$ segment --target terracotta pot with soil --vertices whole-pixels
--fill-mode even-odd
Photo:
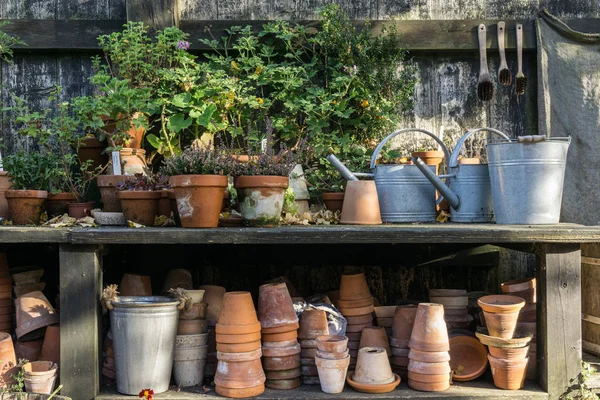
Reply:
[[[5,194],[12,220],[13,225],[39,225],[44,203],[48,195],[48,191],[36,190],[7,190]]]
[[[520,297],[505,295],[491,295],[478,298],[478,304],[483,310],[486,325],[491,336],[507,339],[512,338],[515,331],[519,313],[525,304],[525,300]]]
[[[518,390],[522,388],[525,380],[527,365],[529,359],[527,358],[520,360],[504,360],[493,357],[490,354],[488,357],[494,381],[494,385],[502,389],[511,390]]]
[[[180,223],[183,228],[216,228],[219,223],[219,217],[221,210],[224,195],[224,191],[228,184],[228,180],[227,176],[217,175],[179,175],[170,178],[170,182],[173,188],[175,195]]]
[[[61,193],[53,194],[49,193],[46,200],[45,204],[45,208],[47,212],[49,218],[53,218],[59,216],[61,216],[68,212],[67,204],[72,203],[76,203],[77,199],[74,194],[70,193]]]
[[[153,226],[158,207],[158,202],[160,198],[161,194],[159,191],[152,191],[146,190],[136,191],[124,190],[118,192],[118,197],[120,201],[124,216],[126,220],[145,226]]]
[[[250,226],[275,227],[279,226],[284,202],[284,194],[289,185],[289,178],[286,176],[258,176],[240,176],[235,178],[235,188],[237,188],[240,205],[240,211],[245,225]]]
[[[120,201],[118,197],[116,186],[119,182],[124,182],[128,177],[124,175],[99,175],[97,178],[97,184],[100,191],[103,204],[103,211],[108,212],[121,212],[122,210]]]
[[[300,327],[298,333],[298,337],[301,339],[315,339],[320,336],[328,335],[329,333],[327,318],[326,312],[321,310],[306,310],[301,314],[300,321]]]
[[[322,194],[322,198],[326,206],[327,210],[334,212],[341,211],[343,207],[343,203],[345,194],[344,192],[330,192]]]
[[[268,283],[259,287],[258,311],[258,315],[263,333],[267,334],[284,332],[298,329],[299,325],[298,320],[286,283]]]
[[[69,217],[79,219],[91,216],[91,212],[95,207],[95,202],[82,202],[84,203],[76,202],[72,202],[67,204],[67,208]]]
[[[105,151],[107,147],[106,141],[101,141],[94,137],[85,137],[82,141],[77,153],[79,159],[82,163],[86,163],[88,160],[92,160],[89,170],[91,171],[95,170],[99,167],[107,165],[109,161],[109,155]]]
[[[420,303],[418,306],[410,339],[409,346],[412,349],[437,352],[444,351],[449,351],[449,341],[447,329],[444,319],[444,310],[442,305],[431,303]]]
[[[0,218],[8,219],[10,215],[7,201],[5,196],[5,192],[10,189],[12,185],[10,182],[10,177],[8,176],[8,172],[4,171],[0,171]]]

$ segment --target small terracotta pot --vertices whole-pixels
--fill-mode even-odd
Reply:
[[[216,228],[219,223],[219,217],[223,201],[224,191],[228,184],[228,180],[227,176],[217,175],[182,175],[170,177],[170,182],[173,188],[175,194],[180,223],[183,228]]]
[[[348,181],[346,187],[342,211],[340,217],[340,224],[352,224],[367,225],[382,224],[378,197],[375,182],[373,181]]]
[[[513,337],[516,327],[517,321],[519,316],[519,312],[507,313],[490,313],[484,311],[486,325],[491,336],[497,337],[505,339],[509,339]]]
[[[49,361],[38,361],[34,362],[25,363],[22,368],[23,374],[23,379],[28,393],[51,394],[54,389],[54,385],[56,380],[58,368],[57,364]]]
[[[257,341],[246,343],[233,344],[221,343],[216,343],[216,350],[220,352],[236,353],[241,352],[245,352],[254,351],[261,348],[261,341],[257,339]]]
[[[359,349],[356,368],[353,378],[352,378],[354,382],[365,384],[385,384],[394,382],[395,378],[391,370],[388,354],[383,348],[375,347],[367,347]]]
[[[289,178],[286,176],[262,176],[239,176],[235,178],[235,188],[237,189],[240,203],[240,211],[245,225],[250,226],[275,227],[279,226],[281,213],[283,208],[284,200],[284,194],[289,185]]]
[[[262,357],[262,365],[265,370],[288,370],[301,367],[302,363],[300,354],[296,354],[287,356],[279,357]]]
[[[10,215],[7,201],[5,196],[5,192],[10,189],[12,185],[10,182],[10,177],[8,176],[8,172],[4,171],[0,171],[0,218],[9,219]]]
[[[271,334],[263,334],[262,337],[262,341],[265,342],[277,342],[288,341],[293,340],[298,338],[298,331],[293,330],[295,331],[290,331],[286,332]]]
[[[271,329],[266,333],[277,333],[271,328],[293,325],[299,322],[289,293],[285,283],[268,283],[259,287],[258,312],[258,317],[261,324],[261,328],[267,328]]]
[[[207,319],[210,325],[216,325],[220,315],[223,299],[224,294],[226,293],[226,289],[221,286],[209,285],[203,285],[198,288],[205,291],[204,297],[203,301],[208,304],[207,313]]]
[[[7,201],[12,220],[13,225],[39,225],[40,221],[40,217],[43,211],[43,206],[48,194],[48,191],[36,190],[7,190],[4,194]]]
[[[90,169],[88,170],[92,171],[99,167],[107,165],[110,157],[105,151],[107,147],[106,141],[101,141],[94,137],[86,137],[81,142],[81,144],[77,152],[78,157],[81,163],[85,163],[89,160],[91,160]]]
[[[379,347],[384,348],[389,356],[391,356],[391,352],[387,335],[385,328],[379,327],[372,327],[363,329],[359,346],[359,348],[370,347]]]
[[[317,349],[324,352],[330,352],[339,353],[344,352],[347,348],[348,338],[344,336],[336,335],[324,335],[316,338]]]
[[[263,343],[262,350],[264,356],[269,357],[284,357],[301,353],[301,348],[300,344],[296,341],[289,341],[295,344],[284,347],[274,347],[270,345],[281,343],[282,342],[267,342]]]
[[[445,382],[429,383],[420,382],[408,379],[408,386],[412,389],[420,391],[431,392],[437,392],[444,391],[449,389],[450,385],[449,381]]]
[[[295,368],[288,370],[272,371],[264,370],[267,380],[289,379],[293,379],[301,377],[301,372],[300,368]]]
[[[521,360],[527,358],[529,351],[530,346],[519,347],[515,348],[505,347],[501,347],[489,346],[488,348],[490,356],[500,359],[509,361],[512,360]]]
[[[444,310],[442,305],[431,303],[419,303],[416,315],[409,344],[409,348],[425,351],[432,351],[436,352],[443,351],[449,351],[449,345],[447,329],[444,319]]]
[[[301,339],[316,339],[317,337],[330,334],[329,332],[326,312],[321,310],[306,310],[301,314],[300,321],[300,327],[298,333],[298,337]]]
[[[253,387],[264,383],[266,379],[261,363],[260,357],[254,360],[237,362],[218,361],[217,369],[214,380],[215,384],[224,387],[235,389],[240,389]]]
[[[178,325],[177,335],[195,335],[202,334],[207,332],[208,325],[205,320],[179,320]]]
[[[450,356],[449,352],[432,352],[422,351],[415,349],[410,349],[407,355],[410,360],[428,363],[441,363],[450,361]]]
[[[179,316],[180,320],[195,320],[199,319],[204,320],[206,316],[207,304],[203,302],[193,303],[189,310],[184,310],[180,312]]]
[[[409,379],[416,382],[427,383],[446,383],[450,381],[450,375],[448,374],[430,375],[426,374],[422,374],[414,372],[408,371],[407,375]]]
[[[334,212],[341,211],[343,206],[344,197],[346,195],[342,192],[329,192],[322,194],[322,198],[326,206],[327,210]]]
[[[60,328],[58,324],[54,325],[47,326],[39,359],[41,361],[51,361],[60,366]]]
[[[119,296],[152,296],[151,280],[150,276],[146,275],[128,273],[124,273],[121,280],[119,287]]]
[[[350,361],[350,356],[346,356],[345,358],[337,360],[325,359],[318,357],[315,360],[322,392],[329,393],[329,394],[340,393],[343,391]]]
[[[522,298],[514,296],[506,295],[490,295],[479,298],[477,302],[484,312],[493,313],[511,313],[518,312],[522,309],[525,304],[525,302]]]
[[[108,212],[121,212],[122,210],[120,201],[117,194],[118,192],[116,188],[116,185],[121,182],[124,182],[128,177],[124,175],[101,175],[97,177],[97,184],[100,191],[101,196],[103,204],[103,211]]]
[[[95,206],[95,202],[85,202],[81,203],[77,202],[72,202],[67,204],[67,208],[69,217],[79,219],[91,216],[91,212]]]
[[[67,205],[70,203],[75,203],[78,199],[71,193],[63,193],[53,194],[49,193],[46,200],[45,204],[45,208],[48,214],[48,217],[51,218],[63,215],[68,212]]]
[[[158,201],[161,195],[160,191],[133,191],[126,190],[118,192],[118,197],[120,201],[124,216],[126,220],[146,226],[153,226],[158,207]]]
[[[346,332],[347,334],[354,333],[362,333],[362,329],[373,327],[373,323],[368,323],[366,324],[347,325]]]
[[[256,341],[261,339],[261,335],[260,332],[245,334],[216,334],[216,342],[219,343],[235,344],[248,343]]]
[[[192,278],[191,274],[188,270],[179,268],[169,270],[165,279],[162,289],[162,293],[165,295],[168,293],[169,289],[176,288],[182,288],[187,290],[192,289]]]
[[[525,380],[527,365],[529,359],[527,358],[520,360],[503,360],[490,356],[488,356],[495,386],[496,386],[502,389],[513,390],[517,390],[522,388]]]
[[[406,341],[410,340],[411,335],[413,328],[414,323],[417,312],[417,306],[411,305],[405,306],[398,306],[395,311],[392,329],[393,333],[393,338],[399,341]],[[396,346],[399,347],[407,347],[408,343],[404,346]]]
[[[16,376],[18,372],[17,361],[11,336],[9,333],[0,333],[0,388],[9,388],[14,382],[13,376]]]
[[[17,323],[16,334],[18,339],[27,340],[37,339],[43,337],[45,327],[59,322],[58,315],[52,306],[42,292],[36,291],[27,294],[15,300],[16,315]]]
[[[372,297],[364,273],[358,273],[356,274],[344,274],[341,276],[340,287],[340,300],[355,300],[372,299]],[[365,305],[373,305],[372,301]],[[340,305],[344,305],[342,302]],[[353,308],[358,306],[354,306]]]
[[[461,335],[457,335],[450,338],[450,367],[454,372],[453,379],[460,381],[471,381],[481,376],[487,368],[487,350],[476,337]]]
[[[230,388],[226,388],[222,386],[216,385],[215,389],[216,393],[223,397],[232,398],[246,398],[255,397],[261,395],[265,390],[265,385],[261,384],[253,387],[240,389],[238,388],[234,389]]]
[[[251,294],[248,292],[241,291],[237,292],[228,292],[224,294],[223,299],[220,317],[219,315],[218,325],[247,325],[256,324],[258,321]]]
[[[18,341],[18,340],[14,343],[15,355],[17,360],[21,359],[25,359],[29,361],[38,361],[41,352],[41,348],[43,344],[43,340],[23,341]]]

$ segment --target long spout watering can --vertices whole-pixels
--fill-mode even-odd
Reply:
[[[505,139],[509,139],[507,135],[493,128],[477,128],[469,131],[459,139],[449,160],[448,167],[447,184],[434,174],[419,158],[413,158],[413,162],[423,174],[437,189],[449,203],[451,207],[451,214],[450,219],[454,222],[476,223],[475,222],[485,223],[494,221],[494,210],[491,190],[489,169],[487,164],[459,164],[458,159],[460,151],[467,139],[476,133],[485,131]]]
[[[348,180],[358,179],[355,177],[372,177],[375,182],[378,195],[382,221],[388,223],[417,222],[434,222],[436,218],[436,191],[433,185],[422,175],[417,166],[408,164],[377,164],[377,156],[388,141],[400,134],[411,132],[418,132],[423,133],[431,137],[440,145],[444,152],[447,161],[450,157],[447,149],[436,135],[424,129],[410,128],[395,131],[382,140],[375,149],[371,158],[370,165],[371,173],[352,173],[334,156],[326,157],[339,172]],[[435,166],[426,166],[433,171],[435,170]]]

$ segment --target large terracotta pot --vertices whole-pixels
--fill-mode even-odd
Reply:
[[[11,185],[9,175],[8,177],[8,172],[4,171],[0,171],[0,218],[8,219],[10,215],[7,201],[5,196],[5,192],[10,189]]]
[[[345,193],[343,192],[333,192],[329,193],[323,193],[322,198],[325,204],[327,209],[333,212],[341,211],[342,210]]]
[[[235,178],[235,188],[237,189],[240,206],[240,211],[245,225],[250,226],[275,227],[279,226],[284,202],[284,194],[289,185],[289,178],[286,176],[240,176]]]
[[[214,228],[218,226],[220,213],[224,195],[224,190],[227,186],[228,182],[227,176],[217,175],[180,175],[169,178],[176,197],[179,219],[182,227],[187,228]]]
[[[361,338],[359,348],[370,347],[379,347],[384,348],[389,356],[391,356],[391,352],[387,335],[385,328],[379,327],[369,327],[362,330]]]
[[[321,310],[306,310],[301,314],[300,321],[300,327],[298,333],[298,337],[301,339],[316,339],[317,337],[330,334],[329,333],[327,318],[326,312]]]
[[[83,139],[77,153],[80,161],[84,163],[90,160],[92,161],[91,165],[89,169],[90,171],[102,166],[108,164],[109,159],[109,155],[105,151],[107,147],[106,141],[101,141],[94,137],[87,137]]]
[[[298,329],[298,318],[294,309],[291,298],[285,283],[268,283],[259,287],[258,315],[263,333],[269,334],[289,331]]]
[[[126,220],[146,226],[153,226],[158,207],[158,201],[161,195],[160,191],[133,191],[126,190],[118,192],[118,197],[120,201],[124,216]]]
[[[0,388],[9,388],[14,382],[13,376],[16,376],[18,372],[17,362],[11,336],[9,333],[0,333]]]
[[[78,201],[74,194],[70,193],[63,193],[53,194],[49,193],[46,200],[45,204],[45,208],[48,214],[48,217],[51,218],[64,215],[68,210],[67,205],[70,203],[74,203]]]
[[[409,348],[425,351],[432,351],[436,352],[443,351],[449,351],[449,341],[447,329],[444,319],[444,310],[442,305],[431,303],[419,303],[416,314],[409,344]]]
[[[44,203],[48,195],[48,191],[36,190],[8,190],[4,193],[8,203],[10,213],[12,217],[12,221],[14,225],[39,225]]]
[[[348,181],[345,191],[345,195],[340,220],[340,224],[359,224],[361,225],[382,224],[378,197],[375,182],[373,181]]]
[[[116,186],[118,183],[123,182],[128,178],[124,175],[101,175],[97,177],[97,184],[101,194],[103,205],[103,211],[108,212],[121,212],[122,210],[120,201],[117,194],[118,193]]]
[[[204,297],[203,301],[208,304],[207,313],[207,319],[210,325],[215,326],[219,318],[221,312],[223,297],[226,292],[225,288],[221,286],[209,285],[203,285],[198,288],[205,291]]]
[[[522,388],[525,380],[527,365],[529,359],[527,358],[520,360],[504,360],[493,357],[490,354],[488,357],[494,381],[494,385],[502,389],[513,390],[517,390]]]
[[[52,306],[42,292],[36,291],[27,294],[16,299],[15,303],[17,322],[16,334],[18,339],[27,340],[37,339],[43,337],[45,332],[42,328],[59,322],[59,317]]]

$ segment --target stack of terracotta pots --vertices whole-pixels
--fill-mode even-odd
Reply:
[[[359,343],[359,348],[370,347],[380,347],[385,349],[389,357],[391,357],[391,350],[387,334],[386,329],[382,327],[371,327],[363,329],[361,335],[361,339]]]
[[[443,391],[449,388],[451,371],[449,363],[450,359],[449,350],[450,350],[448,333],[444,318],[444,308],[441,304],[429,303],[420,303],[418,307],[409,344],[408,386],[416,390],[432,392]]]
[[[448,330],[457,329],[469,329],[473,318],[468,312],[468,295],[466,290],[454,289],[430,289],[429,292],[430,302],[443,305],[444,307],[444,317]]]
[[[196,386],[202,384],[204,377],[205,364],[208,351],[208,339],[206,315],[207,309],[207,304],[203,301],[205,290],[189,290],[185,293],[192,298],[192,305],[188,310],[180,311],[179,318],[178,330],[175,342],[175,350],[173,362],[173,374],[177,385],[183,387]]]
[[[319,377],[315,359],[317,348],[316,339],[320,336],[324,336],[329,335],[329,330],[326,312],[321,310],[304,310],[300,318],[300,327],[298,333],[299,342],[301,346],[301,370],[304,384],[320,384]]]
[[[349,340],[348,346],[351,357],[350,365],[355,365],[357,358],[362,329],[373,326],[373,321],[374,301],[369,289],[364,273],[357,274],[343,274],[341,278],[339,299],[337,301],[338,308],[347,321],[346,333]]]
[[[258,320],[253,301],[249,292],[227,292],[223,297],[221,312],[216,328],[217,357],[218,361],[217,368],[214,380],[217,394],[225,397],[242,398],[257,396],[264,392],[266,378],[261,363],[261,325]]]
[[[530,337],[519,340],[514,338],[520,312],[525,305],[525,300],[521,297],[506,295],[491,295],[478,298],[478,304],[482,309],[489,336],[478,335],[483,344],[487,345],[490,353],[488,357],[490,364],[495,385],[501,389],[518,390],[523,386],[526,374]]]
[[[350,362],[350,356],[347,347],[348,338],[344,336],[334,335],[328,335],[324,336],[320,336],[316,339],[317,349],[315,359],[322,391],[329,394],[340,393],[343,391],[348,369]]]
[[[11,292],[12,279],[10,275],[6,255],[6,253],[0,253],[0,332],[6,332],[10,333],[12,329],[13,315],[13,302]]]
[[[381,306],[379,307],[374,307],[375,315],[376,313],[376,318],[377,326],[385,328],[387,335],[391,337],[394,334],[392,329],[393,325],[394,314],[395,315],[396,306]]]
[[[208,353],[205,365],[205,375],[213,377],[216,371],[217,360],[216,337],[216,332],[215,328],[221,312],[221,308],[224,294],[226,293],[226,289],[224,287],[212,285],[203,285],[198,288],[205,291],[203,302],[207,303],[207,314],[206,318],[208,326]]]
[[[285,283],[270,283],[261,286],[259,290],[258,313],[262,331],[262,362],[266,377],[265,387],[276,389],[294,389],[301,385],[301,378],[300,359],[301,347],[297,340],[299,324],[288,289]]]
[[[9,389],[14,382],[14,376],[18,374],[17,361],[11,336],[11,334],[2,332],[4,333],[0,333],[0,389]]]
[[[392,372],[388,357],[385,349],[378,347],[366,347],[359,350],[356,370],[352,373],[348,374],[347,381],[353,389],[366,393],[384,393],[391,392],[399,385],[401,378]]]
[[[44,274],[44,270],[39,268],[32,269],[15,273],[13,272],[12,276],[12,280],[14,284],[13,288],[15,295],[15,299],[27,293],[35,291],[43,291],[45,287],[45,282],[41,282],[41,278]],[[5,285],[0,285],[0,293],[3,289]]]
[[[47,326],[59,323],[59,317],[50,303],[41,291],[35,291],[26,294],[16,299],[16,316],[17,322],[16,335],[19,340],[26,341],[40,339],[44,337]]]
[[[536,334],[537,328],[536,323],[537,319],[536,288],[536,278],[523,278],[525,279],[514,280],[506,282],[501,285],[502,290],[505,294],[515,296],[522,297],[526,302],[525,306],[521,309],[517,325],[517,331],[522,335],[533,334],[533,339],[530,344],[528,355],[529,361],[527,367],[527,374],[526,379],[537,380],[537,349]]]
[[[409,351],[409,343],[417,310],[417,306],[411,305],[398,306],[395,311],[392,329],[392,336],[389,337],[391,354],[391,363],[393,371],[406,380],[408,375]]]

